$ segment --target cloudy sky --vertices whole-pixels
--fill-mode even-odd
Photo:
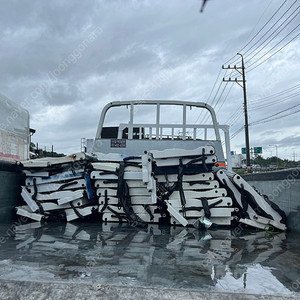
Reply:
[[[8,1],[0,0],[0,93],[29,109],[31,117],[31,127],[37,130],[32,140],[42,146],[54,146],[55,150],[67,154],[79,151],[81,137],[91,138],[95,136],[100,113],[105,104],[114,100],[145,99],[172,99],[209,102],[216,109],[219,123],[230,125],[232,150],[239,152],[244,145],[243,120],[243,92],[237,83],[221,83],[226,70],[220,70],[223,63],[241,65],[236,53],[240,51],[245,57],[249,110],[250,140],[251,146],[263,146],[265,157],[275,155],[275,145],[278,145],[279,157],[292,159],[294,153],[300,158],[299,96],[300,92],[300,29],[299,0],[247,0],[209,0],[203,13],[199,13],[202,0],[171,0],[159,1],[153,0],[35,1]],[[226,79],[231,72],[227,70]],[[194,116],[200,120],[203,116]]]

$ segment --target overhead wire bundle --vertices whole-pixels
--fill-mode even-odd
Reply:
[[[274,12],[257,32],[252,35],[260,21],[269,9],[271,2],[270,1],[251,33],[251,37],[239,51],[244,57],[247,73],[251,72],[266,62],[295,41],[300,34],[299,29],[300,24],[299,19],[300,9],[300,5],[297,6],[298,0],[292,1],[285,0]],[[248,110],[252,112],[288,101],[300,95],[298,91],[299,84],[274,94],[249,101],[249,106]],[[225,84],[222,80],[218,85],[222,72],[222,68],[218,74],[217,78],[209,95],[207,101],[218,113],[227,100],[232,90],[233,83],[230,86],[228,80]],[[298,111],[293,111],[283,114],[283,113],[292,109],[293,107],[288,108],[290,109],[283,110],[262,119],[250,123],[249,125],[256,125],[275,120],[297,113]],[[237,109],[228,116],[225,123],[231,126],[237,125],[243,115],[243,104],[241,100],[241,105],[238,105]],[[229,64],[232,66],[238,63],[240,58],[235,55],[225,62],[225,65]],[[236,70],[232,69],[228,77],[233,78],[238,78],[242,75]],[[239,133],[243,131],[244,126],[240,126],[231,136],[231,140]],[[205,114],[202,117],[201,113],[198,118],[205,123],[209,117]],[[227,70],[225,70],[222,77],[226,78]],[[224,86],[222,89],[222,83]],[[230,88],[226,91],[229,86]]]

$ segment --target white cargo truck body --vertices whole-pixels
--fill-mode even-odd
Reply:
[[[29,124],[29,112],[17,104],[10,100],[6,97],[0,94],[0,160],[10,161],[25,160],[29,158],[30,135]]]
[[[17,161],[24,160],[28,160],[29,156],[30,137],[29,120],[29,112],[6,97],[0,94],[0,180],[1,184],[0,191],[0,222],[6,223],[10,222],[16,218],[15,213],[15,207],[19,205],[20,191],[20,187],[23,181],[23,176],[17,165]]]
[[[239,168],[243,167],[243,162],[245,159],[245,155],[241,154],[233,154],[235,155],[231,155],[231,160],[233,169],[234,168]]]

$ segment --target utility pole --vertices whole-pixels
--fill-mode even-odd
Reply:
[[[244,102],[243,107],[244,105],[245,125],[244,124],[245,132],[245,136],[246,152],[247,172],[251,173],[250,156],[250,151],[249,134],[248,113],[247,106],[247,102],[246,85],[245,72],[244,59],[242,54],[238,53],[236,55],[240,55],[242,60],[242,65],[241,67],[237,67],[236,65],[232,66],[228,65],[229,66],[225,68],[223,64],[222,69],[228,69],[235,70],[240,74],[242,75],[242,80],[238,80],[237,78],[233,79],[229,77],[229,79],[222,78],[224,82],[235,82],[240,86],[241,86],[243,90]]]

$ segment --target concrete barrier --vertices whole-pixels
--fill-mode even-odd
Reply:
[[[189,299],[216,300],[220,299],[227,300],[237,299],[244,300],[249,300],[262,299],[266,300],[277,299],[300,299],[296,297],[265,295],[258,295],[242,293],[234,293],[214,292],[195,290],[184,290],[164,288],[142,287],[120,286],[115,286],[91,284],[60,283],[44,282],[12,281],[6,281],[0,280],[0,299],[26,299],[30,300],[39,299],[118,299],[124,299],[128,300],[133,299],[160,299],[165,300]]]
[[[270,200],[277,204],[286,214],[288,218],[288,229],[295,232],[300,232],[300,168],[293,168],[291,169],[275,171],[264,173],[256,173],[244,175],[243,178],[258,190],[259,192],[268,196]]]
[[[9,223],[16,219],[15,208],[16,206],[20,205],[21,201],[20,192],[21,194],[21,186],[24,179],[23,175],[18,169],[17,165],[15,163],[3,161],[0,161],[0,185],[1,183],[0,192],[0,223]]]

